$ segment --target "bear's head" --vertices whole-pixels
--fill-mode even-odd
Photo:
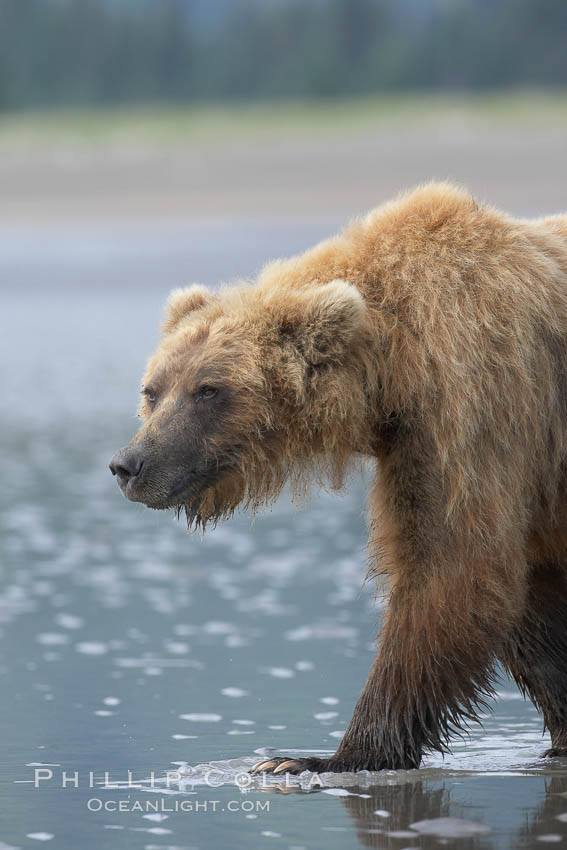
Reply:
[[[292,290],[246,285],[228,287],[216,294],[198,285],[173,292],[168,301],[161,342],[148,364],[142,384],[140,414],[145,423],[129,445],[113,456],[110,467],[126,497],[156,509],[185,509],[189,523],[201,524],[227,516],[241,503],[254,507],[276,498],[287,478],[304,482],[306,472],[330,470],[337,485],[351,454],[364,449],[368,420],[364,362],[370,348],[366,306],[358,290],[342,280]]]

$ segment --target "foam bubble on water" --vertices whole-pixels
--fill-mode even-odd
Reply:
[[[166,563],[162,562],[148,561],[138,561],[136,565],[136,572],[139,577],[153,581],[159,581],[168,582],[174,575],[174,571],[172,567]],[[153,588],[154,591],[158,589]]]
[[[294,613],[296,609],[290,605],[281,603],[278,599],[275,588],[266,588],[255,596],[241,600],[237,605],[237,610],[246,614],[255,613],[260,613],[269,616],[288,616]]]
[[[98,656],[106,654],[109,649],[105,643],[97,641],[84,641],[76,644],[75,647],[76,651],[82,654],[93,656]]]
[[[232,729],[227,732],[228,735],[236,736],[239,735],[254,735],[255,731],[235,729]]]
[[[66,634],[58,633],[39,633],[36,638],[37,642],[45,646],[53,646],[64,645],[68,643],[69,639]]]
[[[11,584],[4,592],[0,594],[0,622],[7,623],[20,614],[26,613],[30,613],[37,610],[37,604],[29,596],[25,589]]]
[[[61,627],[72,630],[81,628],[84,624],[84,619],[78,616],[63,612],[61,612],[55,616],[55,622]]]
[[[26,837],[35,840],[42,841],[46,841],[54,839],[54,835],[46,832],[37,832],[35,833],[30,833],[26,835]]]
[[[232,723],[236,725],[241,725],[246,726],[255,725],[255,721],[247,719],[234,719],[233,718]]]
[[[176,641],[169,641],[165,643],[165,649],[173,654],[185,654],[190,651],[190,646],[186,642]]]
[[[261,835],[268,837],[278,838],[282,837],[282,834],[280,833],[267,830],[261,831]]]
[[[389,818],[391,815],[390,811],[384,810],[375,810],[373,814],[381,818]]]
[[[246,647],[250,646],[252,642],[250,638],[247,638],[239,634],[233,634],[228,636],[227,636],[224,642],[228,648],[239,648]]]
[[[180,845],[146,844],[144,846],[144,850],[195,850],[194,844],[191,848],[186,845],[180,846]]]
[[[302,672],[309,671],[313,670],[315,666],[313,662],[305,660],[302,660],[295,663],[295,669]]]
[[[217,722],[222,720],[222,715],[214,713],[189,713],[185,714],[179,715],[180,719],[187,720],[193,722]]]
[[[328,705],[336,705],[339,703],[339,699],[335,697],[324,697],[319,700],[322,703]]]
[[[48,763],[32,762],[30,763],[26,763],[27,768],[28,767],[61,767],[61,764],[57,763]],[[37,747],[40,748],[45,748],[43,747]]]
[[[114,659],[115,665],[124,669],[147,668],[151,667],[168,668],[181,668],[179,669],[189,668],[201,670],[206,668],[202,662],[194,659],[180,658],[158,658],[147,656],[142,658],[124,657],[119,657]]]
[[[146,814],[142,817],[151,821],[157,822],[161,822],[168,818],[168,815],[164,814],[156,813]]]
[[[173,738],[171,739],[178,740],[195,739],[199,737],[195,735],[181,734],[174,734],[170,736]]]
[[[424,835],[433,835],[440,838],[461,838],[490,832],[492,830],[488,826],[479,822],[470,820],[452,817],[439,817],[441,818],[427,819],[410,824],[410,828]]]
[[[110,706],[116,706],[120,704],[122,702],[119,698],[110,696],[104,698],[103,701],[104,704]]]
[[[330,720],[338,716],[338,712],[334,711],[330,711],[328,712],[320,712],[313,715],[315,719],[325,721]]]
[[[285,725],[277,724],[279,725],[269,725],[267,729],[279,731],[280,730],[284,730],[288,727]]]
[[[562,836],[558,834],[546,834],[544,835],[536,836],[536,840],[543,843],[556,843],[562,841]]]
[[[100,710],[96,710],[93,712],[96,716],[105,717],[113,716],[116,713],[111,711],[102,709]]]
[[[133,831],[140,832],[144,832],[155,835],[163,835],[172,834],[173,830],[162,827],[158,827],[144,828],[139,827],[135,828],[129,828]]]
[[[229,634],[237,630],[233,624],[222,621],[209,621],[202,627],[205,633],[213,635],[222,635]]]
[[[250,693],[243,689],[236,687],[227,687],[221,690],[222,695],[233,698],[238,698],[246,696]]]
[[[260,672],[266,673],[272,677],[284,679],[293,678],[295,675],[294,671],[288,668],[273,667],[271,668],[263,668]]]
[[[340,625],[334,622],[326,622],[318,624],[310,624],[286,631],[284,637],[290,641],[302,641],[314,639],[320,639],[325,640],[331,638],[335,638],[343,640],[352,640],[358,637],[358,629],[353,627]]]
[[[335,730],[329,733],[329,737],[336,738],[342,738],[344,735],[346,730]]]

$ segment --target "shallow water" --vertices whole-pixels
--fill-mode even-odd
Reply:
[[[164,297],[175,284],[252,274],[264,259],[309,245],[328,225],[214,224],[0,231],[2,399],[1,578],[0,582],[2,787],[0,849],[45,845],[58,848],[257,848],[434,847],[526,847],[567,841],[567,763],[537,758],[546,745],[538,715],[505,680],[493,714],[444,760],[430,756],[421,771],[295,778],[289,782],[246,778],[242,770],[268,752],[332,752],[345,727],[370,666],[379,611],[363,581],[365,570],[365,482],[355,478],[342,498],[321,493],[298,510],[285,499],[253,521],[243,515],[200,538],[166,515],[124,501],[107,469],[108,458],[134,431],[138,379],[155,340]]]

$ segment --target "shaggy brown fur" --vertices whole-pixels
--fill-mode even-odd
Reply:
[[[163,339],[144,376],[143,429],[112,463],[127,496],[155,507],[184,506],[190,522],[202,524],[230,515],[238,505],[256,506],[276,498],[287,479],[301,489],[309,475],[327,476],[339,487],[353,458],[363,455],[376,459],[376,479],[371,496],[373,573],[387,576],[390,604],[374,666],[337,753],[330,759],[269,760],[257,770],[339,770],[418,767],[424,749],[444,750],[451,732],[461,730],[490,693],[495,661],[502,658],[521,686],[542,709],[556,750],[567,746],[567,592],[567,225],[567,216],[532,221],[516,220],[475,202],[467,193],[445,184],[431,184],[378,209],[301,256],[268,265],[253,285],[241,283],[214,295],[199,287],[174,293],[170,301]]]

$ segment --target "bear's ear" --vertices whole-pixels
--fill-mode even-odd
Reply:
[[[283,315],[280,322],[280,334],[294,342],[311,365],[315,366],[331,359],[341,359],[365,323],[366,305],[360,292],[351,284],[343,280],[334,280],[329,283],[311,287],[293,295],[292,299],[286,299]]]
[[[168,334],[175,328],[179,321],[190,313],[203,307],[214,299],[215,296],[204,286],[200,285],[194,285],[186,288],[173,290],[170,295],[166,303],[165,316],[162,328],[164,334]]]

